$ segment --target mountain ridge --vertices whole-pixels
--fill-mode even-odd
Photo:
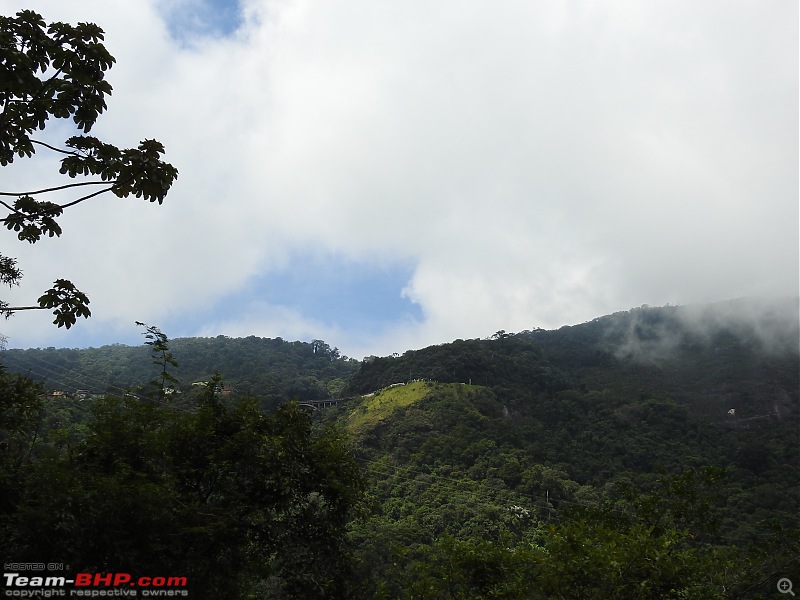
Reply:
[[[418,379],[484,385],[526,385],[535,390],[563,391],[571,388],[601,391],[610,387],[635,397],[663,393],[700,411],[707,420],[721,421],[732,409],[742,420],[775,413],[781,418],[791,416],[798,394],[797,364],[800,359],[799,301],[796,297],[773,300],[749,299],[686,306],[642,307],[598,317],[588,322],[552,330],[534,329],[511,334],[501,330],[489,338],[452,341],[388,357],[370,357],[359,362],[343,355],[322,340],[304,342],[255,337],[176,338],[168,342],[179,366],[175,373],[184,389],[217,373],[239,394],[257,396],[267,408],[289,399],[312,400],[370,393],[395,383]],[[114,344],[98,348],[5,350],[2,355],[6,369],[46,381],[52,389],[88,389],[95,393],[121,393],[146,384],[153,375],[149,347]]]

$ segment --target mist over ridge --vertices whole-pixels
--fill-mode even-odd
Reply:
[[[616,355],[620,358],[626,358],[641,361],[651,361],[666,358],[681,345],[707,343],[724,332],[751,344],[758,344],[766,353],[774,353],[797,350],[800,343],[800,300],[796,298],[777,298],[753,297],[706,304],[696,304],[681,306],[667,306],[658,308],[642,307],[623,313],[616,313],[609,317],[607,337],[617,343]]]

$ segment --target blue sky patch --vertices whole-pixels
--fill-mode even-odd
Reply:
[[[382,330],[388,325],[408,319],[422,320],[421,307],[402,296],[402,290],[409,282],[413,273],[413,267],[406,265],[383,266],[352,262],[338,256],[321,257],[297,257],[291,260],[287,268],[272,272],[254,281],[241,293],[224,301],[232,307],[236,304],[243,309],[254,299],[274,305],[289,306],[296,310],[306,318],[352,330]]]
[[[169,31],[173,38],[184,41],[188,38],[199,36],[227,36],[236,31],[242,22],[242,12],[239,2],[222,0],[186,0],[163,8],[165,18]]]

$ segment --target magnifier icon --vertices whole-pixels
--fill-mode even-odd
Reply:
[[[791,580],[787,578],[780,578],[777,583],[777,588],[780,593],[785,594],[789,594],[794,597],[795,595],[792,589],[793,585]]]

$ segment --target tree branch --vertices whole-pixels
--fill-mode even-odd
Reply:
[[[63,209],[70,207],[91,198],[112,190],[118,182],[114,182],[114,184],[107,188],[80,198],[68,203],[59,206]]]
[[[70,155],[79,156],[79,153],[72,151],[65,150],[45,143],[38,140],[30,139],[31,143],[40,145],[57,152]]]
[[[14,197],[27,196],[31,196],[78,187],[93,185],[106,185],[109,183],[105,181],[91,181],[87,182],[74,183],[33,191],[21,192],[17,193],[13,192],[0,192],[0,196],[10,196]]]
[[[0,196],[21,196],[26,195],[31,196],[52,191],[56,191],[71,188],[89,185],[106,185],[110,182],[87,182],[77,183],[31,192],[24,194],[16,194],[0,192]],[[70,202],[60,205],[60,208],[64,209],[73,206],[91,198],[112,190],[121,183],[126,183],[134,178],[134,176],[122,182],[118,181],[111,182],[110,186],[102,190],[82,197]],[[19,212],[0,199],[0,204],[14,213],[19,214]],[[7,222],[9,218],[1,218],[0,223]],[[35,216],[42,213],[33,213],[27,216]]]
[[[62,205],[59,205],[61,209],[67,208],[104,193],[112,190],[117,182],[114,182],[111,186],[99,191],[82,197]],[[3,201],[0,201],[0,205],[4,206],[14,213],[21,214],[16,210]],[[45,213],[31,213],[26,215],[26,217],[35,217]],[[0,219],[0,223],[8,222],[10,217]],[[106,182],[92,182],[95,183],[108,183]]]

